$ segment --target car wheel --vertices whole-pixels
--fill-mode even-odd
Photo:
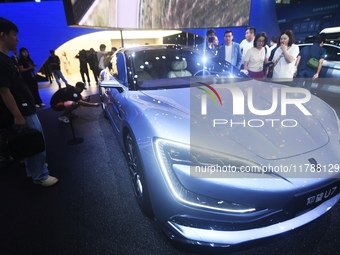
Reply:
[[[105,118],[108,119],[108,115],[105,108],[106,108],[104,102],[103,97],[104,96],[100,95],[100,102],[103,113]]]
[[[151,204],[148,190],[144,175],[144,172],[142,167],[140,158],[138,153],[138,149],[136,143],[134,139],[130,133],[127,133],[125,140],[125,149],[129,167],[131,178],[136,199],[140,208],[147,216],[152,217],[153,215],[152,208]]]
[[[102,108],[104,116],[104,118],[109,119],[108,114],[106,110],[103,105],[102,103]]]

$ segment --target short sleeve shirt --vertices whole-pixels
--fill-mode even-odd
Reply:
[[[73,86],[68,86],[68,87],[60,89],[56,92],[53,95],[51,99],[50,104],[51,106],[55,106],[59,103],[62,102],[73,101],[77,102],[82,98],[79,92],[77,92]]]
[[[253,47],[254,47],[254,45],[253,41],[249,42],[245,39],[240,43],[240,47],[242,55],[242,62],[244,62],[246,53],[247,53],[247,51]]]
[[[315,69],[310,68],[307,64],[308,60],[312,57],[318,59],[324,59],[326,55],[326,50],[317,43],[312,44],[314,45],[304,47],[299,54],[301,57],[298,67],[298,70],[306,70],[315,71]]]
[[[10,57],[4,53],[0,52],[0,87],[4,87],[9,88],[11,93],[13,96],[20,111],[23,116],[27,116],[35,114],[36,112],[35,102],[32,94],[22,77],[18,69],[14,64]],[[0,96],[0,127],[4,128],[8,127],[13,124],[13,117],[9,110]]]
[[[295,58],[295,60],[290,63],[288,63],[283,55],[283,52],[280,47],[276,50],[273,58],[273,62],[274,62],[278,61],[275,67],[273,72],[273,76],[272,80],[275,81],[281,81],[283,82],[288,81],[292,81],[294,76],[296,59],[298,55],[299,53],[299,48],[296,44],[292,44],[288,49],[288,53]]]
[[[60,60],[58,56],[56,55],[51,56],[53,55],[51,55],[48,59],[49,64],[52,71],[55,70],[61,70],[60,67]]]
[[[247,61],[248,63],[248,69],[253,72],[259,72],[263,70],[263,65],[266,57],[267,59],[268,57],[268,50],[267,53],[267,57],[266,54],[266,50],[263,46],[261,50],[259,50],[253,46],[252,48],[247,51],[244,61]]]

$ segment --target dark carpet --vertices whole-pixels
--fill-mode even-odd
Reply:
[[[113,133],[111,125],[104,117],[100,108],[88,108],[82,107],[76,111],[79,116],[74,119],[73,123],[76,136],[84,138],[84,143],[69,146],[66,142],[72,138],[72,133],[69,125],[58,121],[59,113],[49,109],[40,110],[38,114],[44,128],[47,147],[47,161],[49,165],[50,174],[59,178],[59,182],[56,186],[45,188],[33,184],[31,179],[26,177],[23,164],[18,162],[0,166],[0,254],[12,255],[21,254],[51,255],[58,254],[185,254],[213,253],[211,250],[194,249],[174,244],[167,239],[153,221],[142,214],[135,201],[125,159]],[[221,254],[308,254],[340,254],[340,228],[339,219],[340,205],[338,204],[323,217],[303,227],[285,234],[229,249],[215,250]],[[99,101],[98,95],[91,97],[91,101]]]

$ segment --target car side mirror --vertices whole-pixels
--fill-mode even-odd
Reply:
[[[99,82],[99,87],[105,88],[105,92],[108,89],[112,89],[110,88],[117,89],[120,93],[123,92],[125,89],[126,88],[117,81],[118,80],[113,79],[111,80],[104,80]]]

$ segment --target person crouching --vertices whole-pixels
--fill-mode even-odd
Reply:
[[[69,86],[60,89],[54,93],[51,99],[50,104],[52,109],[56,111],[64,111],[58,119],[64,123],[68,123],[70,122],[69,118],[75,116],[73,112],[79,105],[84,106],[96,107],[100,106],[100,103],[94,103],[88,102],[90,97],[84,98],[81,94],[85,88],[86,91],[85,83],[81,82],[77,82],[75,86]]]

